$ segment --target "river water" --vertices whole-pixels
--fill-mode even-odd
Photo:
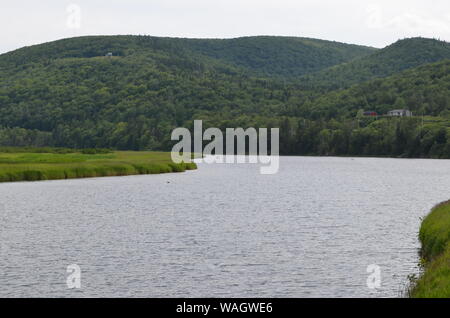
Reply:
[[[261,175],[256,165],[216,165],[200,164],[198,170],[175,174],[0,184],[1,255],[0,262],[0,297],[398,297],[408,282],[408,274],[417,273],[419,243],[417,237],[421,220],[436,203],[450,199],[450,161],[358,158],[320,158],[282,157],[278,175]],[[67,285],[67,266],[75,264],[81,269],[81,288],[69,289]],[[370,289],[366,283],[370,275],[380,282],[379,288]],[[368,267],[380,271],[368,272]]]

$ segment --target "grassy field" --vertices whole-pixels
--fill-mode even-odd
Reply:
[[[433,210],[423,221],[420,232],[420,239],[422,243],[422,254],[425,264],[425,271],[416,283],[411,292],[411,296],[417,298],[450,298],[450,200],[437,206]]]
[[[81,151],[54,149],[49,148],[43,149],[9,149],[0,149],[0,182],[28,181],[49,180],[96,177],[117,176],[147,174],[154,174],[176,172],[182,172],[189,170],[196,169],[196,165],[193,163],[174,164],[170,157],[170,153],[121,151],[114,152],[106,151],[85,150]]]

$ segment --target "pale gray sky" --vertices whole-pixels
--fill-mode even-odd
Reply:
[[[90,35],[137,34],[160,36],[207,38],[225,38],[255,35],[277,35],[311,37],[350,43],[382,47],[395,41],[400,38],[416,36],[434,37],[450,41],[450,1],[446,0],[311,0],[77,0],[70,1],[58,0],[26,1],[22,0],[0,0],[0,53],[26,46],[74,36]]]

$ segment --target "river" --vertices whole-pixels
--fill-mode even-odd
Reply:
[[[173,174],[0,184],[0,214],[1,222],[0,297],[398,297],[408,282],[407,275],[417,273],[419,242],[417,237],[421,220],[437,202],[450,199],[450,161],[360,158],[281,157],[279,174],[261,175],[256,165],[216,165],[199,164],[199,170]],[[68,276],[67,267],[75,264],[81,269],[81,288],[69,289],[66,283]],[[375,289],[367,287],[367,279],[372,273],[366,270],[372,265],[379,269],[380,287]]]

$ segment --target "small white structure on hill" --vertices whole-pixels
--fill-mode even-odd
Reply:
[[[113,55],[113,53],[111,52],[109,52],[104,56],[108,57],[112,57]]]
[[[399,109],[397,110],[393,110],[388,112],[388,116],[395,117],[412,117],[413,115],[413,113],[409,110],[403,109]]]

